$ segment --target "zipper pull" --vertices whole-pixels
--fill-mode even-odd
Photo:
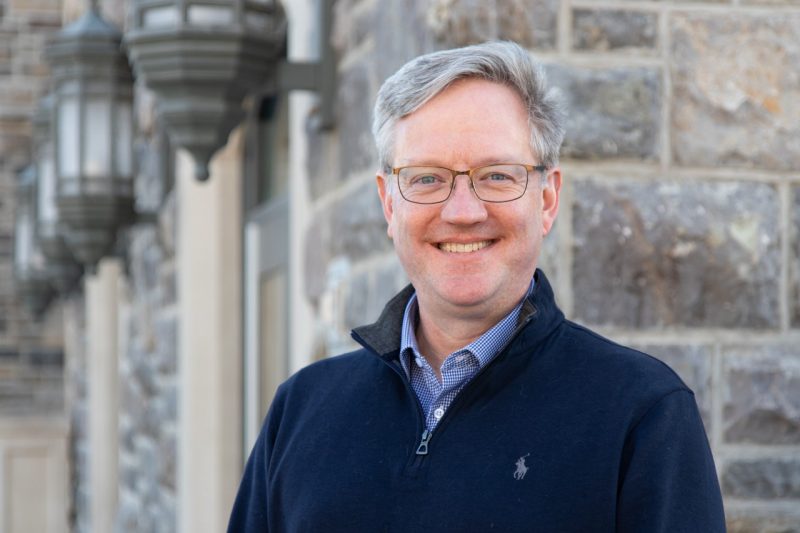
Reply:
[[[420,443],[416,451],[416,455],[428,455],[428,444],[430,439],[433,433],[427,429],[423,431]]]

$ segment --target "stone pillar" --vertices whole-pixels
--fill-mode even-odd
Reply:
[[[121,274],[121,263],[119,259],[107,258],[101,260],[95,274],[86,276],[85,288],[86,302],[86,324],[88,363],[89,500],[91,531],[113,531],[118,499],[118,380],[118,287]]]
[[[209,181],[202,183],[195,180],[193,159],[184,150],[178,153],[176,168],[178,199],[177,276],[180,325],[178,370],[179,374],[178,449],[178,528],[182,533],[224,532],[241,473],[242,452],[242,298],[241,294],[242,272],[242,216],[241,197],[242,137],[238,129],[232,135],[227,147],[212,160]]]

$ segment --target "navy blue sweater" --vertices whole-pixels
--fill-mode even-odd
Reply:
[[[538,270],[535,289],[523,306],[516,334],[508,346],[463,389],[430,437],[423,442],[424,421],[418,401],[397,361],[402,313],[411,288],[394,297],[375,324],[354,330],[353,337],[365,347],[355,352],[316,363],[298,372],[280,387],[246,467],[230,521],[229,532],[418,532],[525,531],[566,533],[571,532],[713,533],[725,531],[723,509],[715,468],[693,394],[668,366],[649,356],[613,343],[563,318],[544,275]]]

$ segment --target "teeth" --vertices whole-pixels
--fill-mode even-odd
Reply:
[[[484,248],[492,242],[487,240],[473,243],[440,243],[438,246],[441,250],[452,253],[464,253],[477,251]]]

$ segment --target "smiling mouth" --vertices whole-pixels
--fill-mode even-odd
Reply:
[[[440,250],[450,253],[466,253],[478,251],[490,245],[492,243],[491,239],[482,241],[470,243],[440,243],[437,245]]]

